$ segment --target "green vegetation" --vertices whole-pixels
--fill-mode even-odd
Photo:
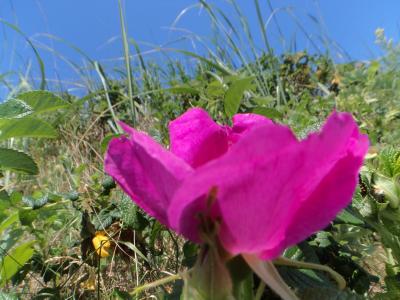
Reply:
[[[116,79],[97,62],[86,59],[93,73],[81,80],[88,92],[82,99],[67,93],[46,92],[24,77],[19,85],[11,86],[9,99],[0,105],[0,299],[146,299],[153,295],[160,299],[179,299],[182,287],[181,279],[173,277],[156,286],[157,281],[184,270],[195,263],[198,247],[171,232],[141,211],[115,184],[103,171],[103,155],[110,139],[121,133],[116,120],[121,120],[151,134],[162,143],[169,145],[166,124],[192,106],[204,107],[219,122],[227,123],[235,112],[253,112],[291,126],[301,138],[317,128],[333,109],[352,112],[363,131],[368,134],[372,145],[360,177],[359,187],[350,206],[327,228],[285,252],[287,258],[328,265],[345,278],[347,289],[340,291],[325,272],[279,266],[279,272],[302,299],[398,299],[400,295],[400,130],[400,66],[400,47],[387,40],[382,30],[376,31],[377,41],[385,52],[383,57],[367,63],[336,64],[326,55],[311,55],[306,52],[288,53],[277,57],[270,48],[264,28],[260,27],[267,52],[257,52],[245,19],[236,7],[243,30],[234,27],[222,12],[200,1],[215,26],[217,41],[205,55],[175,49],[182,59],[190,58],[190,66],[185,68],[179,59],[167,58],[163,65],[144,59],[138,45],[128,37],[121,12],[121,23],[125,54],[125,66],[115,72],[122,77]],[[238,299],[275,299],[273,293],[259,284],[238,258],[228,268],[236,273]],[[42,61],[34,45],[30,43],[38,57],[43,75]],[[130,62],[130,52],[135,53],[138,59]]]

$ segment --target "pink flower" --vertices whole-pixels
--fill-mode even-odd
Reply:
[[[360,133],[351,115],[347,113],[332,113],[319,133],[312,133],[306,139],[299,141],[288,127],[276,124],[261,116],[253,114],[238,114],[233,116],[233,127],[217,125],[203,109],[193,108],[169,124],[171,147],[167,150],[147,135],[121,123],[122,127],[129,136],[112,140],[106,153],[105,169],[132,199],[149,214],[192,241],[201,242],[199,230],[199,214],[207,214],[220,223],[218,237],[224,249],[233,255],[244,253],[255,255],[262,259],[269,260],[277,257],[288,247],[301,241],[329,224],[336,214],[350,203],[357,183],[358,173],[368,148],[368,137]],[[210,209],[206,199],[213,187],[217,192],[216,199]]]

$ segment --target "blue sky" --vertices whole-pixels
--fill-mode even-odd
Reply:
[[[47,33],[77,46],[92,58],[112,67],[123,54],[117,0],[0,0],[0,18],[17,26],[35,43],[44,59],[49,78],[66,80],[75,80],[76,76],[69,66],[61,60],[63,56],[80,64],[84,63],[81,56],[61,42],[48,38]],[[297,50],[325,51],[323,43],[319,41],[319,36],[334,41],[344,49],[348,56],[340,57],[339,52],[331,49],[331,55],[340,62],[346,59],[363,60],[373,59],[381,53],[374,43],[374,31],[379,27],[384,28],[387,36],[398,41],[400,18],[400,1],[394,0],[377,1],[373,0],[271,0],[271,4],[276,11],[276,18],[270,22],[267,31],[272,46],[278,54],[295,42]],[[177,43],[171,42],[191,32],[205,41],[211,38],[210,21],[205,11],[195,7],[197,0],[125,0],[124,3],[129,36],[139,42],[143,50],[152,50],[156,46],[172,43],[171,47],[193,50],[193,45],[188,41]],[[3,24],[0,24],[0,75],[10,71],[24,71],[36,67],[31,50],[21,36]],[[262,51],[263,45],[252,0],[237,0],[247,18],[258,47]],[[208,3],[220,7],[235,23],[240,22],[228,0],[209,0]],[[266,20],[271,14],[271,10],[266,1],[260,0],[261,7]],[[186,8],[187,10],[175,25],[175,29],[171,29],[174,21]],[[53,53],[45,48],[54,49],[58,54]],[[304,36],[303,27],[309,37]],[[313,43],[317,45],[318,50],[313,47]],[[286,12],[290,9],[292,16]],[[201,51],[201,47],[195,50]]]

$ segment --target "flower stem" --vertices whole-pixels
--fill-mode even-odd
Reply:
[[[266,284],[262,281],[261,281],[257,289],[254,300],[261,300],[261,298],[266,287]]]
[[[332,278],[336,281],[339,289],[342,290],[346,287],[346,282],[342,276],[331,268],[327,266],[313,263],[310,263],[299,261],[289,259],[287,258],[281,257],[277,259],[272,262],[276,265],[287,266],[298,268],[307,269],[319,270],[322,271],[329,273]]]
[[[296,295],[284,281],[275,267],[272,261],[268,261],[260,260],[257,255],[246,254],[242,254],[243,259],[246,261],[249,266],[267,286],[284,300],[300,300]]]

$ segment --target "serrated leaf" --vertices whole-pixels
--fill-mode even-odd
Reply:
[[[19,138],[22,137],[47,138],[56,138],[57,134],[56,130],[49,124],[41,120],[30,117],[19,119],[0,119],[0,141],[15,137]]]
[[[4,170],[8,170],[21,173],[26,174],[34,175],[38,173],[38,168],[36,164],[32,158],[26,154],[12,149],[0,148],[0,169]]]
[[[33,209],[37,209],[42,207],[47,204],[49,200],[48,195],[41,195],[40,197],[36,197],[28,196],[22,198],[22,202]]]
[[[32,113],[32,108],[24,102],[20,100],[16,99],[12,99],[0,104],[0,119],[21,118],[26,116]]]
[[[352,208],[346,208],[336,217],[336,221],[338,221],[346,224],[357,225],[363,225],[364,223],[364,221],[359,218],[351,209]]]
[[[0,291],[0,300],[18,300],[18,297],[17,296],[13,294],[7,293]]]
[[[50,92],[41,90],[39,91],[32,91],[23,93],[18,95],[17,99],[21,100],[31,107],[34,113],[40,113],[57,110],[59,109],[66,108],[70,106],[70,104],[59,97]]]
[[[0,273],[0,287],[4,286],[5,283],[12,278],[25,263],[29,261],[32,256],[34,252],[32,245],[36,242],[35,241],[31,241],[18,246],[11,251],[2,259]]]
[[[232,82],[230,86],[225,95],[224,104],[224,106],[225,112],[228,117],[232,117],[234,114],[238,112],[243,95],[245,91],[249,89],[254,78],[255,77],[248,77],[244,78],[238,79]]]

